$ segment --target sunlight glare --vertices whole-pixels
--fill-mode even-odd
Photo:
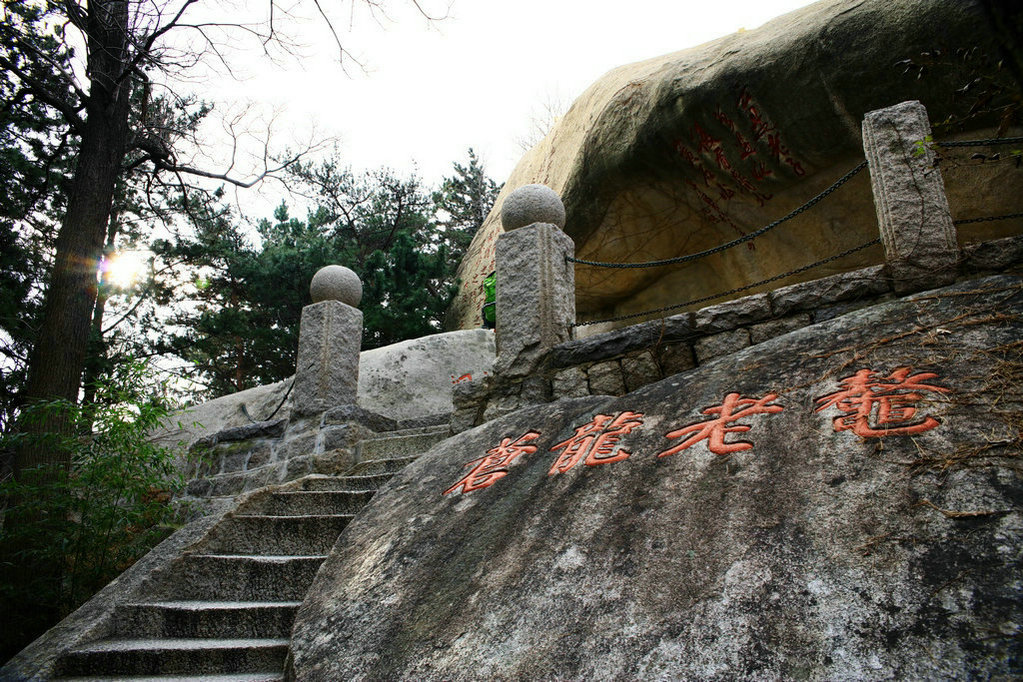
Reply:
[[[112,254],[104,263],[107,282],[121,289],[128,289],[141,278],[147,266],[149,253],[139,251],[125,251]]]

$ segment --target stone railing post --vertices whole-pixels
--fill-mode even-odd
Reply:
[[[334,407],[355,404],[358,390],[359,360],[363,327],[363,313],[355,307],[361,301],[362,285],[357,275],[347,267],[330,265],[321,269],[314,275],[310,287],[313,303],[302,309],[293,403],[295,415],[304,416],[319,413]]]
[[[575,299],[574,266],[565,257],[574,255],[575,242],[562,231],[565,224],[565,210],[559,196],[544,185],[526,185],[512,192],[502,206],[501,215],[504,231],[496,243],[496,318],[497,352],[494,372],[503,377],[524,377],[535,371],[545,352],[559,343],[569,340],[571,328],[575,321]]]
[[[930,139],[931,131],[926,110],[919,101],[908,101],[897,105],[867,113],[862,125],[864,150],[868,162],[880,233],[890,274],[897,292],[902,293],[950,283],[954,280],[959,256],[956,231],[951,216],[941,174],[934,163],[935,156],[926,141]]]

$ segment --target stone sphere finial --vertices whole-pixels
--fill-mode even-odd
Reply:
[[[564,229],[566,220],[565,208],[558,194],[543,184],[530,184],[514,189],[501,206],[501,219],[504,230],[509,231],[536,223],[548,223]]]
[[[310,292],[313,302],[317,303],[328,300],[336,300],[353,307],[357,307],[362,298],[362,284],[357,274],[350,269],[340,265],[327,265],[316,272],[312,279],[310,286]]]

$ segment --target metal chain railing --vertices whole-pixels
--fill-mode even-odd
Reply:
[[[989,222],[1023,217],[1023,212],[1019,213],[1007,214],[1006,215],[954,220],[953,225],[961,225],[974,223]]]
[[[938,141],[934,143],[936,146],[945,148],[958,147],[970,147],[991,146],[1011,144],[1023,144],[1023,137],[1012,137],[1008,138],[996,138],[972,140],[950,141]]]
[[[862,250],[880,243],[880,238],[876,238],[870,241],[814,263],[762,280],[713,295],[695,299],[651,310],[623,315],[610,318],[572,324],[573,328],[605,323],[616,322],[644,316],[657,314],[725,297],[798,274],[840,259]]]
[[[578,264],[591,266],[622,269],[654,267],[684,263],[718,253],[756,238],[811,208],[835,191],[867,166],[868,161],[864,160],[829,187],[802,205],[783,217],[753,232],[729,242],[701,252],[663,260],[637,263],[618,263],[582,260],[566,255],[566,261]]]

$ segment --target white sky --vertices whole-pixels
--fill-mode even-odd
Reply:
[[[321,22],[310,22],[298,39],[308,45],[303,58],[278,67],[262,62],[247,80],[222,79],[209,84],[202,94],[230,105],[249,100],[262,107],[277,109],[276,140],[319,138],[338,136],[345,161],[357,170],[387,166],[403,172],[415,169],[431,185],[450,173],[452,161],[462,161],[471,145],[482,157],[490,175],[502,183],[523,154],[519,141],[529,135],[531,118],[542,116],[546,103],[559,103],[563,111],[588,86],[611,68],[701,44],[743,28],[753,29],[776,16],[810,3],[806,0],[628,0],[452,0],[447,19],[430,24],[413,11],[410,0],[389,0],[392,22],[378,22],[356,15],[350,25],[344,10],[337,24],[345,48],[360,58],[367,72],[351,67],[347,76],[336,63],[336,49]],[[259,192],[270,207],[281,199],[270,186]],[[427,10],[444,12],[445,0],[422,0]],[[323,6],[345,8],[345,4],[327,0]],[[241,198],[251,208],[255,197]]]

